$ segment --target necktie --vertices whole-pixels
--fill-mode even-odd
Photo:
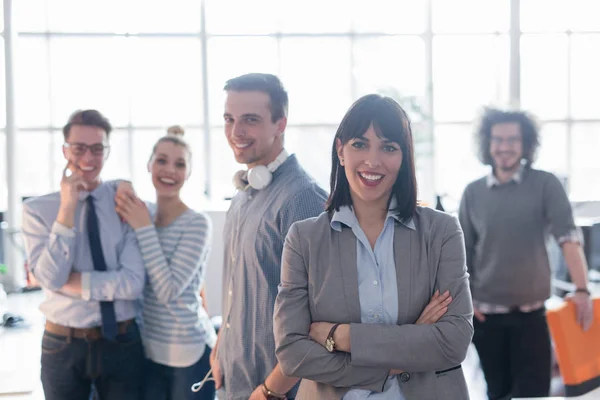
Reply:
[[[87,227],[91,254],[95,271],[106,271],[107,269],[102,250],[97,216],[92,196],[87,197]],[[104,338],[108,340],[115,340],[117,333],[117,324],[113,301],[100,301],[100,307],[102,322],[102,333]]]

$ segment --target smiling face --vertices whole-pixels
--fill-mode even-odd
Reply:
[[[152,181],[157,193],[157,197],[168,197],[179,196],[179,193],[189,174],[190,170],[190,156],[188,150],[182,145],[167,141],[162,141],[157,144],[153,155],[149,163],[149,170],[152,176]]]
[[[286,127],[287,119],[283,117],[273,123],[272,118],[269,95],[259,91],[229,91],[226,98],[224,114],[225,128],[225,135],[238,163],[246,164],[250,168],[259,165],[267,165],[273,161],[283,149],[283,133]]]
[[[346,175],[349,184],[353,204],[374,204],[385,207],[388,201],[402,165],[403,155],[399,144],[378,135],[372,124],[362,136],[350,139],[347,143],[342,144],[341,140],[337,138],[337,153]]]
[[[73,173],[81,176],[91,190],[97,186],[99,182],[99,176],[102,170],[104,162],[108,155],[108,137],[106,131],[102,128],[94,126],[74,125],[70,129],[67,138],[63,147],[63,153],[65,158],[70,164],[70,169]]]

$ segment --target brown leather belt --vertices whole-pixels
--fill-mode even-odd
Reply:
[[[53,334],[70,338],[74,338],[92,340],[98,340],[103,338],[101,330],[101,327],[81,328],[73,328],[53,323],[49,321],[46,321],[45,328],[46,331]],[[122,334],[126,333],[128,326],[134,323],[134,318],[126,321],[120,322],[117,325],[117,330],[118,334]]]

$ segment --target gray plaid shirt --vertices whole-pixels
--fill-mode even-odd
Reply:
[[[228,211],[224,229],[225,250],[223,276],[223,322],[217,353],[224,379],[226,400],[247,400],[253,390],[263,382],[277,364],[273,331],[273,311],[280,281],[281,259],[284,241],[289,228],[294,222],[316,216],[324,211],[327,195],[301,167],[293,154],[274,172],[272,184],[260,191],[250,189],[238,192],[234,198]]]

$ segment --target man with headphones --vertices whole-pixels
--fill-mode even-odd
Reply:
[[[217,389],[222,388],[226,400],[294,398],[297,379],[284,376],[277,364],[273,331],[273,310],[280,280],[281,259],[284,241],[289,228],[294,222],[316,216],[324,211],[327,195],[299,164],[294,154],[289,156],[284,147],[284,133],[287,122],[288,95],[276,75],[253,73],[230,79],[225,86],[226,98],[224,116],[226,137],[237,162],[246,165],[247,169],[238,172],[233,179],[238,190],[227,213],[224,230],[225,250],[223,274],[223,321],[218,342],[211,354],[211,366]]]

